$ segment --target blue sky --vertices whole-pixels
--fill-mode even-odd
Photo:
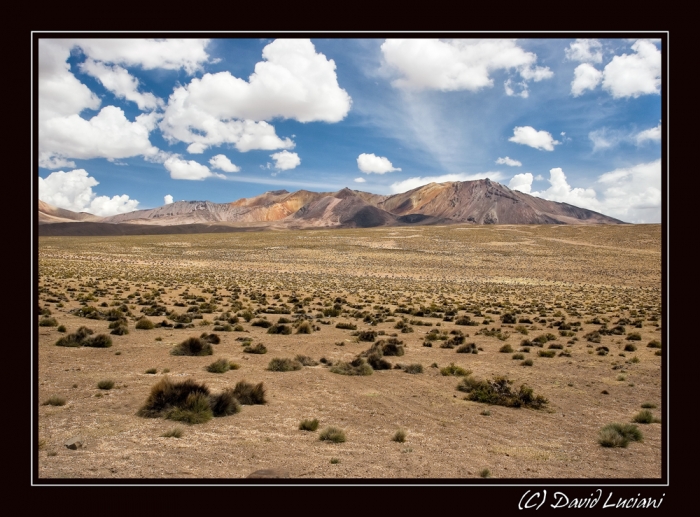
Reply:
[[[655,223],[661,221],[661,44],[659,40],[587,38],[444,39],[422,38],[408,39],[39,39],[38,110],[39,198],[62,208],[107,215],[160,206],[174,200],[206,200],[223,203],[277,189],[335,191],[344,187],[381,194],[399,193],[433,181],[462,181],[488,177],[515,190],[595,210],[632,223]]]

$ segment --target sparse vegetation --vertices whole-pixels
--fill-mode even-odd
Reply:
[[[299,430],[310,431],[312,432],[317,430],[319,425],[319,420],[315,418],[311,420],[307,419],[303,420],[299,425]]]
[[[407,434],[405,430],[401,429],[400,429],[395,432],[391,440],[399,443],[405,443]]]
[[[197,337],[190,337],[172,349],[170,353],[175,356],[204,356],[213,354],[213,348],[209,342]]]
[[[478,380],[470,376],[462,379],[462,381],[458,384],[457,389],[467,393],[467,399],[477,402],[512,407],[530,407],[536,409],[540,409],[547,405],[547,399],[540,395],[535,396],[532,389],[523,384],[516,390],[512,390],[510,386],[512,381],[504,377],[496,377],[492,381]]]
[[[56,395],[52,395],[42,403],[42,405],[61,406],[65,405],[67,400],[63,397]]]
[[[643,441],[643,436],[638,427],[632,424],[624,424],[615,423],[607,425],[600,430],[598,442],[604,447],[619,447],[626,448],[630,441]]]
[[[114,386],[114,381],[110,379],[102,379],[104,380],[100,380],[97,384],[97,387],[102,390],[111,390]]]
[[[273,358],[269,363],[267,369],[270,371],[281,372],[285,372],[298,370],[302,369],[303,365],[298,361],[287,358]]]
[[[340,429],[333,427],[328,427],[322,431],[319,435],[319,441],[329,441],[335,443],[341,443],[346,441],[346,435],[344,431]]]

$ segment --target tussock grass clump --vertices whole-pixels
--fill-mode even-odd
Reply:
[[[286,358],[273,358],[269,363],[267,368],[269,371],[282,372],[294,371],[302,369],[303,365],[298,361],[292,359]]]
[[[478,324],[477,322],[472,320],[470,316],[466,315],[463,315],[455,320],[454,322],[456,325],[469,326],[477,326]]]
[[[262,382],[256,385],[254,385],[245,381],[239,381],[235,386],[233,394],[241,404],[245,405],[266,404],[265,394],[266,392]]]
[[[170,353],[176,356],[204,356],[213,354],[213,349],[210,343],[198,337],[190,337],[172,349]]]
[[[109,379],[103,379],[98,382],[97,385],[98,388],[104,390],[109,390],[113,388],[115,384],[113,380]]]
[[[97,335],[88,337],[83,340],[81,344],[86,347],[107,348],[112,346],[112,339],[108,335],[102,334]]]
[[[411,364],[404,367],[403,366],[403,370],[407,373],[412,374],[416,374],[423,373],[424,370],[422,365],[417,363],[413,364]]]
[[[182,405],[174,408],[166,414],[166,419],[183,422],[191,424],[205,423],[213,418],[213,412],[210,403],[209,398],[205,395],[201,393],[190,393],[187,397]]]
[[[361,331],[357,334],[358,338],[359,341],[368,342],[374,342],[377,336],[377,332],[372,330],[364,330],[366,331]]]
[[[211,373],[223,373],[227,372],[230,368],[230,363],[227,359],[221,358],[206,366],[206,370]]]
[[[267,331],[268,334],[277,334],[288,335],[292,333],[292,328],[288,325],[276,323],[269,327]]]
[[[347,322],[340,322],[336,324],[336,328],[341,329],[351,330],[355,330],[357,329],[357,325]]]
[[[125,320],[116,322],[115,321],[116,325],[112,324],[110,326],[111,330],[110,334],[115,335],[125,335],[130,334]]]
[[[263,354],[267,353],[267,349],[262,343],[258,343],[258,344],[254,346],[250,345],[246,346],[243,350],[243,352],[248,353],[259,354]]]
[[[479,474],[481,478],[487,478],[491,477],[491,471],[487,468],[485,468],[481,470]]]
[[[647,402],[642,404],[641,407],[645,409],[653,409],[657,407],[657,405],[656,404]]]
[[[533,366],[533,364],[534,364],[532,359],[527,359],[521,362],[521,366]]]
[[[61,406],[65,405],[67,400],[63,397],[55,395],[52,395],[46,400],[41,405]]]
[[[216,334],[203,332],[200,336],[200,339],[212,344],[219,344],[221,340],[220,341],[220,337]]]
[[[44,327],[54,327],[58,326],[58,323],[56,319],[52,317],[43,317],[39,322],[39,326]]]
[[[455,363],[450,363],[450,365],[442,368],[440,370],[441,375],[446,376],[463,376],[465,377],[471,375],[472,371],[471,370],[467,370],[461,367],[454,364]]]
[[[227,416],[241,412],[241,405],[239,401],[236,397],[233,389],[228,388],[220,393],[209,397],[209,402],[214,416],[217,417]]]
[[[153,322],[147,318],[143,317],[136,322],[135,327],[136,329],[143,330],[150,330],[154,328],[155,326]]]
[[[261,319],[262,320],[257,320],[251,323],[252,326],[256,326],[264,328],[269,328],[273,326],[273,324],[267,320]]]
[[[299,425],[299,430],[310,431],[316,431],[319,425],[319,420],[317,419],[310,420],[308,419],[304,419]]]
[[[508,344],[504,344],[499,350],[500,353],[511,353],[513,352],[513,348]]]
[[[332,366],[329,370],[333,373],[344,375],[371,375],[373,372],[373,368],[362,358],[358,357],[351,362],[344,362],[340,361]]]
[[[67,330],[65,326],[66,325],[59,325],[57,329],[57,331],[61,333],[65,333]]]
[[[659,423],[661,421],[654,417],[652,413],[648,409],[644,409],[635,415],[632,420],[633,422],[643,424],[655,423]]]
[[[456,350],[457,353],[467,353],[478,354],[478,349],[476,345],[476,343],[467,343],[469,344],[464,344],[458,347]]]
[[[547,358],[551,358],[555,357],[556,353],[554,350],[539,350],[538,352],[538,356],[541,357]]]
[[[626,448],[630,441],[643,441],[643,436],[638,427],[632,424],[624,424],[615,423],[607,425],[600,430],[598,441],[603,447],[619,447]]]
[[[313,328],[311,324],[307,321],[303,321],[297,325],[296,328],[296,333],[299,334],[310,334],[313,332]]]
[[[625,344],[624,351],[633,352],[637,350],[637,346],[632,343]]]
[[[328,427],[321,432],[319,436],[319,441],[329,441],[335,443],[341,443],[346,441],[346,436],[344,431],[340,429],[333,427]]]
[[[169,377],[165,376],[152,387],[148,398],[143,406],[138,410],[137,415],[142,417],[153,418],[164,416],[172,409],[184,405],[187,398],[190,394],[198,393],[208,397],[209,391],[205,384],[198,383],[192,379],[187,379],[180,382],[173,382]]]
[[[400,429],[395,432],[395,433],[392,438],[392,441],[394,441],[398,443],[404,443],[406,439],[407,434],[405,430],[401,429]]]
[[[467,400],[484,403],[509,407],[530,407],[536,409],[541,409],[549,402],[546,398],[540,395],[535,396],[532,389],[523,384],[516,390],[512,390],[510,386],[513,382],[505,377],[499,376],[490,381],[478,380],[472,377],[466,377],[458,384],[457,389],[464,392],[468,393]]]
[[[641,334],[637,332],[632,332],[627,335],[626,340],[633,341],[641,341]]]
[[[319,363],[313,359],[311,357],[299,354],[293,358],[304,366],[317,366]]]
[[[176,438],[180,438],[184,435],[184,430],[181,426],[177,426],[172,428],[160,435],[161,437],[165,437],[167,438],[171,437]]]
[[[661,348],[661,342],[658,340],[651,340],[647,345],[648,348]]]
[[[157,373],[157,369],[155,368],[150,368],[145,371],[146,374],[155,374]]]

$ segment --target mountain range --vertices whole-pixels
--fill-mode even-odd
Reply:
[[[215,203],[207,201],[178,201],[156,208],[103,217],[61,209],[39,200],[39,235],[101,235],[214,232],[272,229],[335,228],[364,228],[368,227],[466,223],[473,224],[623,224],[623,222],[596,212],[564,203],[550,201],[513,190],[489,179],[461,182],[431,183],[403,193],[387,196],[358,191],[345,188],[337,192],[323,192],[274,190],[249,198],[243,198],[230,203]]]

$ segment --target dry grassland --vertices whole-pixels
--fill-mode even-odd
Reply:
[[[655,419],[662,414],[661,356],[653,341],[661,341],[661,226],[458,226],[127,237],[44,237],[39,239],[39,309],[44,311],[38,331],[38,444],[39,478],[241,478],[258,469],[286,469],[293,478],[478,478],[484,468],[495,478],[657,478],[661,477],[661,423],[638,424],[644,438],[623,448],[600,446],[599,431],[609,423],[630,423],[645,403]],[[267,404],[242,405],[239,412],[196,424],[137,415],[155,384],[166,376],[175,383],[190,379],[206,384],[214,396],[242,381],[265,385]],[[524,384],[548,401],[542,408],[504,406],[469,400],[470,393],[456,389],[463,377],[440,374],[450,363],[472,372],[470,379],[492,380],[503,375],[514,391]],[[333,373],[379,342],[402,341],[403,355],[383,355],[385,368],[356,376]],[[175,345],[205,332],[220,337],[210,356],[171,355]],[[56,342],[83,327],[111,337],[112,347],[56,346]],[[298,354],[313,359],[290,371],[269,371],[271,359],[294,359]],[[339,443],[318,438],[328,426],[343,430],[347,440]],[[206,368],[220,358],[240,367],[212,374]],[[253,323],[263,320],[276,324],[281,317],[289,321],[275,333]],[[85,446],[71,451],[63,443],[74,436],[83,437]],[[318,419],[318,430],[299,430],[301,421]],[[135,328],[145,313],[155,329]],[[266,354],[243,352],[264,344]],[[104,379],[114,381],[112,389],[97,388]],[[469,353],[458,353],[460,343],[470,345]],[[456,324],[467,315],[474,325]],[[499,352],[507,344],[513,352]]]

